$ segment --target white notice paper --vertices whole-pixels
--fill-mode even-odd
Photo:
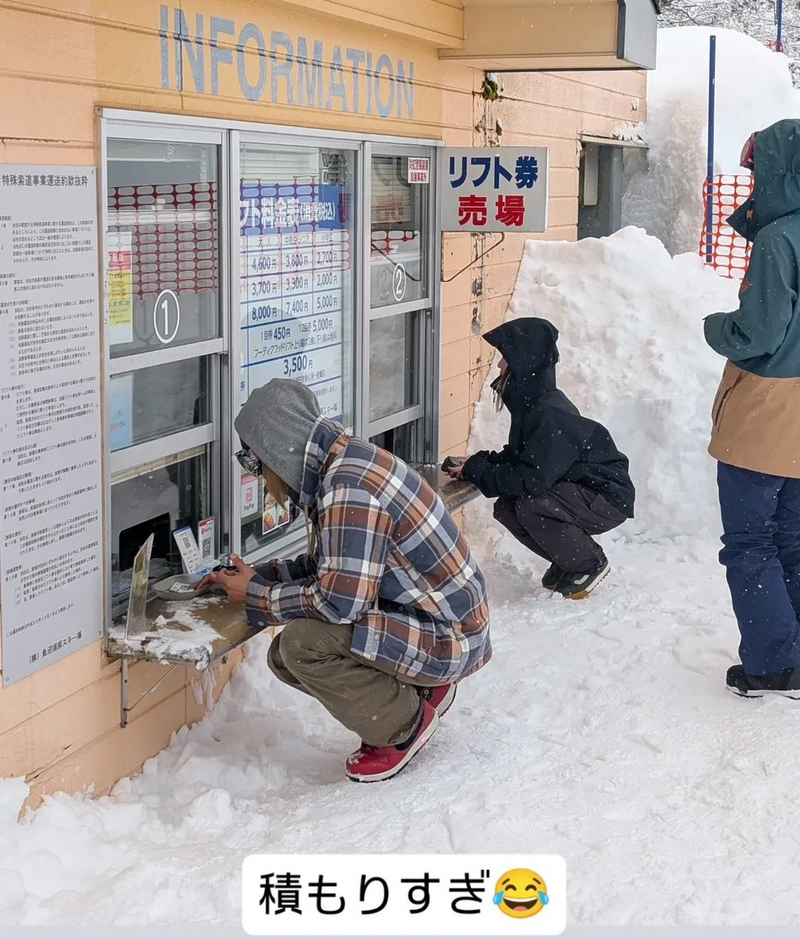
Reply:
[[[200,521],[198,525],[198,540],[201,570],[209,570],[215,559],[215,517]]]
[[[0,597],[2,604],[2,685],[12,684],[101,638],[103,613],[102,546],[102,506],[98,260],[95,168],[0,165]]]
[[[194,574],[199,572],[202,566],[200,552],[197,541],[193,531],[190,527],[185,527],[173,532],[173,536],[179,549],[186,573],[190,574]]]

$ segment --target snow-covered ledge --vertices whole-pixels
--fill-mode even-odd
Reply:
[[[147,608],[148,631],[133,637],[126,637],[124,625],[110,626],[107,637],[107,653],[110,658],[131,661],[146,661],[157,664],[174,666],[183,665],[205,670],[263,630],[249,627],[243,607],[222,596],[210,596],[178,603],[153,600]]]
[[[183,602],[150,601],[147,608],[148,631],[134,637],[126,637],[124,623],[110,626],[107,636],[107,653],[110,658],[127,662],[144,661],[173,667],[188,666],[201,670],[207,669],[264,629],[250,627],[242,607],[223,596],[207,596]],[[475,486],[468,482],[452,480],[435,465],[415,467],[441,498],[449,511],[455,513],[479,494]]]

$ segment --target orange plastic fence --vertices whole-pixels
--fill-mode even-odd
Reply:
[[[713,209],[712,224],[710,234],[705,214],[703,229],[700,242],[700,254],[721,276],[742,279],[747,268],[750,254],[750,245],[746,240],[734,232],[727,223],[727,219],[752,193],[752,175],[720,175],[704,185],[703,195],[704,205],[709,192],[713,197]]]

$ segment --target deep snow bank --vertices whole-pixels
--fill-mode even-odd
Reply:
[[[703,342],[703,318],[712,312],[737,308],[737,284],[716,276],[695,256],[670,257],[663,245],[639,229],[628,228],[607,239],[589,239],[574,243],[528,242],[507,319],[534,315],[551,320],[560,330],[559,384],[585,415],[606,424],[631,462],[631,470],[638,492],[636,518],[621,530],[626,537],[640,541],[658,541],[718,528],[713,462],[707,454],[711,407],[723,363]],[[499,449],[508,437],[508,414],[496,415],[488,380],[474,419],[471,450]],[[471,513],[473,540],[480,540],[482,530],[495,540],[499,529],[489,521],[490,506],[482,500]]]
[[[641,227],[662,241],[672,254],[697,251],[703,223],[702,191],[706,173],[707,100],[709,35],[717,34],[716,174],[746,173],[738,167],[742,146],[749,134],[783,118],[800,116],[800,94],[793,88],[787,57],[773,52],[756,40],[735,31],[697,27],[659,30],[658,68],[648,75],[646,138],[649,142],[648,168],[630,180],[623,203],[624,223]]]

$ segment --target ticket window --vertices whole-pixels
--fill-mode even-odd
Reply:
[[[424,462],[433,459],[432,404],[436,392],[433,347],[431,333],[433,304],[432,246],[433,231],[432,178],[417,182],[410,166],[419,166],[420,156],[431,168],[434,162],[428,155],[414,151],[400,150],[382,153],[375,151],[370,159],[370,216],[369,309],[367,320],[369,366],[368,371],[368,436],[378,445],[411,462]]]
[[[296,378],[314,389],[322,413],[412,463],[434,459],[437,385],[433,337],[433,151],[401,147],[374,153],[372,145],[332,146],[281,145],[255,137],[240,144],[240,291],[238,407],[258,388],[274,377]],[[244,557],[259,557],[291,529],[291,521],[279,507],[270,504],[260,481],[239,472],[234,487],[234,509],[240,511],[239,542]],[[425,182],[415,182],[410,170],[422,155],[429,171]]]
[[[104,125],[106,154],[107,400],[112,615],[125,612],[134,555],[152,533],[151,582],[183,569],[173,532],[215,518],[214,555],[234,550],[252,564],[300,546],[303,526],[269,501],[261,479],[244,474],[232,456],[240,443],[233,427],[236,414],[254,391],[273,378],[293,378],[313,389],[323,414],[413,463],[435,458],[438,385],[434,337],[434,150],[311,136],[300,133],[174,125],[133,116],[109,118]],[[429,168],[414,182],[409,161]]]
[[[356,261],[356,151],[332,147],[308,146],[276,146],[274,141],[241,142],[239,176],[240,200],[240,289],[238,407],[242,406],[254,391],[276,377],[300,380],[314,391],[321,413],[351,429],[354,425],[354,353]],[[290,528],[293,521],[285,509],[271,502],[261,481],[237,470],[235,507],[240,511],[239,535],[242,554],[249,557],[264,552]]]
[[[180,135],[181,140],[138,134],[107,139],[106,225],[109,383],[106,430],[110,465],[111,615],[125,611],[134,556],[151,533],[154,537],[150,574],[152,581],[183,570],[172,532],[218,514],[220,355],[222,351],[221,200],[221,138],[215,134]]]

